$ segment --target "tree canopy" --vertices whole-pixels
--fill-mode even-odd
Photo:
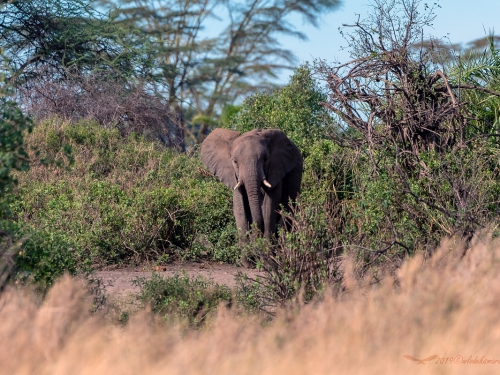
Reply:
[[[0,9],[0,44],[3,48],[11,72],[16,72],[10,78],[22,84],[35,77],[49,74],[53,77],[65,76],[65,69],[76,65],[81,69],[112,68],[129,75],[141,68],[141,55],[134,48],[134,40],[131,29],[125,30],[117,26],[109,16],[92,8],[88,3],[81,0],[29,0],[25,1],[12,1],[5,4]]]
[[[279,36],[290,35],[306,40],[306,35],[289,22],[289,15],[300,14],[306,22],[316,26],[320,15],[335,9],[341,0],[320,0],[294,1],[275,0],[271,1],[251,0],[230,2],[218,0],[170,1],[144,0],[104,0],[101,4],[113,7],[117,22],[138,28],[145,34],[151,45],[156,47],[154,74],[168,98],[171,106],[176,109],[185,125],[188,141],[196,143],[202,141],[208,130],[224,107],[251,93],[273,86],[270,82],[281,69],[291,67],[294,61],[293,53],[279,44]],[[214,33],[207,28],[216,24],[218,19],[223,25],[220,32]]]

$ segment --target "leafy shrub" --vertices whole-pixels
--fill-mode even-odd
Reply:
[[[500,56],[492,43],[488,51],[460,59],[449,66],[440,66],[434,58],[432,42],[428,50],[420,42],[423,28],[435,19],[434,6],[428,7],[419,0],[403,2],[376,1],[372,5],[372,13],[356,22],[345,35],[351,49],[352,62],[329,65],[323,62],[316,63],[316,73],[327,86],[328,99],[324,104],[341,123],[332,133],[333,141],[351,156],[351,199],[342,200],[346,207],[342,227],[347,248],[355,249],[361,274],[369,268],[398,267],[404,256],[417,252],[432,253],[442,237],[456,235],[467,243],[475,232],[498,222],[499,183],[498,155],[499,151],[498,122],[498,71]]]
[[[143,304],[150,305],[154,313],[160,314],[166,319],[174,317],[187,322],[192,326],[199,326],[206,322],[207,318],[214,315],[220,303],[231,304],[232,300],[232,295],[230,289],[226,286],[218,284],[212,281],[199,276],[195,278],[191,278],[185,274],[177,274],[172,277],[163,278],[154,272],[150,279],[138,278],[133,282],[141,288],[138,298]]]
[[[257,94],[245,101],[240,111],[231,119],[231,126],[241,132],[255,128],[279,128],[285,131],[300,148],[304,157],[304,172],[300,203],[296,209],[297,218],[288,218],[296,225],[290,233],[282,233],[274,245],[258,239],[251,245],[266,274],[265,290],[259,292],[269,300],[287,301],[303,287],[305,300],[312,298],[316,286],[330,279],[324,276],[319,284],[301,274],[294,263],[309,266],[326,248],[323,239],[331,246],[354,256],[356,274],[361,277],[370,271],[376,282],[384,272],[394,272],[405,256],[417,252],[432,253],[442,237],[458,235],[465,240],[471,239],[474,232],[498,221],[499,184],[498,153],[498,95],[492,91],[498,88],[499,55],[492,43],[489,50],[453,65],[449,77],[442,73],[427,53],[413,54],[410,48],[395,48],[412,39],[399,40],[400,35],[389,28],[383,37],[389,40],[374,54],[370,37],[364,37],[373,27],[361,27],[367,23],[380,21],[379,25],[390,25],[383,18],[391,14],[401,17],[402,30],[417,38],[427,17],[432,17],[432,9],[416,18],[401,16],[399,5],[392,10],[385,2],[374,3],[374,14],[355,26],[351,44],[358,59],[336,66],[317,65],[316,70],[328,85],[328,97],[318,88],[306,66],[298,69],[287,86],[270,94]],[[411,1],[411,12],[417,12],[419,1]],[[395,85],[402,90],[383,90],[384,85]],[[450,107],[451,99],[458,100],[459,105]],[[310,225],[303,221],[310,215]],[[402,89],[412,93],[403,96]],[[410,107],[419,113],[413,116]],[[395,49],[389,52],[385,50],[387,46]]]
[[[74,240],[77,259],[87,259],[96,266],[114,263],[140,262],[146,260],[182,258],[186,259],[201,258],[233,262],[239,258],[236,242],[236,230],[232,213],[231,193],[202,168],[197,156],[179,155],[159,145],[134,134],[124,139],[116,129],[106,129],[93,122],[85,121],[75,124],[52,120],[39,123],[27,139],[29,145],[37,144],[41,157],[57,157],[62,152],[51,148],[53,144],[68,144],[72,147],[75,162],[71,169],[33,167],[28,173],[18,175],[19,183],[16,200],[10,206],[18,222],[30,228],[65,233]]]
[[[25,282],[34,283],[40,291],[44,291],[48,289],[58,277],[67,272],[72,275],[76,274],[78,270],[84,274],[90,270],[90,265],[86,263],[78,264],[76,244],[65,234],[54,231],[36,231],[29,234],[27,238],[24,242],[19,252],[16,263],[18,274],[18,278]]]
[[[14,171],[25,171],[29,169],[29,162],[27,153],[24,146],[24,142],[25,132],[31,132],[32,128],[32,123],[30,119],[25,116],[12,99],[9,86],[1,81],[0,92],[0,158],[0,218],[4,216],[8,207],[6,206],[7,195],[12,189],[14,185],[17,181],[12,173]]]
[[[459,235],[468,240],[478,228],[484,228],[494,221],[496,217],[499,187],[499,171],[494,167],[496,156],[483,143],[482,147],[479,143],[440,155],[430,152],[426,154],[422,153],[422,157],[428,167],[425,175],[412,175],[401,171],[397,172],[389,167],[383,168],[378,175],[366,174],[360,180],[360,201],[363,206],[365,216],[372,213],[376,215],[371,217],[371,233],[377,233],[380,239],[384,238],[387,243],[393,242],[406,252],[410,253],[421,250],[432,251],[442,236]],[[369,230],[368,226],[362,225],[361,230]]]
[[[274,128],[281,129],[299,148],[305,157],[307,155],[310,144],[325,137],[328,131],[331,120],[327,112],[319,103],[327,98],[321,91],[316,82],[311,76],[310,69],[306,64],[296,69],[289,82],[286,86],[271,93],[259,93],[247,98],[237,113],[229,119],[229,127],[239,131],[244,132],[254,129],[265,129]]]
[[[11,277],[14,268],[16,256],[19,249],[19,244],[13,242],[12,229],[15,226],[10,219],[9,204],[12,198],[12,192],[17,182],[17,180],[12,172],[16,171],[25,171],[29,169],[29,162],[28,155],[25,149],[24,141],[25,133],[32,131],[32,123],[30,119],[24,115],[18,106],[14,101],[13,96],[12,88],[1,76],[0,83],[0,290],[4,287],[5,282]]]
[[[442,236],[458,234],[469,239],[476,230],[496,221],[500,193],[496,128],[498,123],[494,107],[482,109],[484,91],[467,104],[476,117],[468,125],[466,142],[444,150],[423,147],[418,153],[419,163],[401,164],[396,146],[388,141],[378,148],[368,149],[363,143],[346,146],[350,138],[357,135],[351,130],[341,130],[319,104],[325,97],[311,76],[307,66],[296,71],[289,85],[272,93],[254,95],[229,114],[222,124],[245,132],[253,128],[279,128],[285,131],[301,149],[304,159],[302,191],[292,217],[285,214],[293,230],[282,231],[272,244],[258,238],[248,245],[266,275],[262,281],[243,281],[238,298],[251,309],[265,308],[292,298],[302,291],[303,301],[309,301],[323,290],[325,283],[341,284],[342,274],[338,267],[338,254],[347,253],[355,262],[355,274],[361,277],[370,272],[375,283],[383,273],[394,272],[405,256],[418,252],[431,253]],[[89,121],[70,124],[55,120],[40,122],[27,138],[29,145],[37,145],[42,158],[56,159],[62,156],[61,145],[68,144],[73,150],[75,161],[72,170],[34,166],[27,174],[18,174],[17,198],[9,205],[18,225],[41,235],[35,239],[41,243],[48,243],[55,249],[53,258],[33,244],[31,268],[36,264],[53,264],[54,272],[47,272],[39,279],[48,280],[62,270],[82,269],[86,265],[122,264],[153,260],[158,264],[176,259],[201,259],[236,262],[240,252],[232,210],[231,191],[221,184],[202,167],[195,149],[192,155],[174,153],[133,133],[125,139],[116,129],[102,127]],[[69,246],[74,249],[71,261],[65,261],[62,249]],[[60,239],[60,245],[52,244],[47,238],[53,235]],[[193,308],[182,313],[192,316]],[[484,123],[475,123],[482,115]],[[497,103],[488,97],[488,103]]]
[[[33,229],[65,234],[74,241],[74,257],[80,262],[84,259],[95,266],[141,262],[145,260],[164,262],[174,259],[205,259],[236,263],[240,252],[236,239],[236,231],[232,210],[231,192],[202,168],[196,152],[192,155],[176,154],[133,133],[124,139],[116,128],[106,128],[87,120],[76,123],[69,123],[56,119],[40,121],[27,140],[30,145],[37,145],[41,157],[55,159],[61,156],[61,145],[67,144],[73,151],[75,163],[71,171],[52,168],[33,168],[27,175],[19,176],[21,182],[17,190],[18,197],[11,207],[19,223]],[[341,162],[331,156],[336,146],[323,138],[325,113],[317,104],[322,95],[311,78],[308,70],[305,66],[297,71],[290,85],[269,96],[255,97],[264,104],[268,101],[269,113],[265,115],[277,119],[270,127],[280,127],[289,133],[307,152],[304,182],[307,189],[304,200],[325,202],[332,183],[340,188],[339,176],[343,176]],[[260,113],[246,104],[241,112],[227,117],[244,127],[252,123],[252,117]],[[300,91],[300,97],[293,96]]]

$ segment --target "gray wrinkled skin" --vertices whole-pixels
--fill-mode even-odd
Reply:
[[[215,129],[205,140],[201,146],[201,160],[208,170],[227,186],[233,190],[233,211],[240,234],[240,240],[242,240],[254,222],[266,238],[271,238],[276,231],[276,226],[279,219],[278,211],[280,203],[288,209],[290,200],[295,200],[300,190],[303,167],[303,159],[297,146],[280,130],[275,129],[265,130],[254,130],[241,134],[236,131],[224,129]],[[247,259],[243,253],[242,263],[248,267]]]

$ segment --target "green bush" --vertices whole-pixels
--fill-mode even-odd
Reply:
[[[54,145],[67,144],[73,149],[74,163],[71,169],[33,167],[28,173],[18,174],[19,184],[16,190],[16,198],[10,207],[18,223],[34,230],[64,233],[75,242],[75,256],[79,259],[86,259],[97,267],[109,264],[137,263],[145,260],[188,259],[200,258],[232,262],[239,258],[236,242],[236,230],[232,213],[231,193],[206,171],[202,167],[196,154],[192,156],[176,154],[155,143],[134,135],[124,139],[116,129],[106,129],[87,120],[74,125],[54,119],[37,124],[26,140],[29,145],[37,144],[41,157],[57,158],[61,152]]]
[[[306,64],[295,70],[288,84],[272,93],[258,93],[246,99],[241,108],[227,123],[229,127],[241,132],[245,132],[254,129],[270,129],[274,128],[281,129],[299,148],[304,156],[308,155],[309,146],[316,141],[323,139],[330,130],[329,126],[332,121],[327,112],[319,103],[327,98],[321,91],[316,82],[311,76],[310,69]]]
[[[89,121],[72,124],[55,119],[37,124],[27,139],[28,145],[36,145],[41,158],[54,160],[63,156],[61,146],[66,145],[73,150],[74,164],[71,169],[49,168],[33,168],[28,174],[18,175],[20,183],[16,191],[18,197],[10,206],[19,224],[31,230],[66,234],[74,243],[74,256],[79,262],[83,259],[97,267],[109,264],[128,264],[150,260],[160,263],[176,259],[203,259],[235,263],[239,258],[235,223],[233,218],[231,193],[202,167],[196,152],[192,155],[177,154],[134,134],[124,139],[116,129],[108,129]],[[280,127],[302,148],[306,157],[304,183],[307,188],[307,197],[311,202],[345,190],[341,163],[332,156],[337,147],[325,138],[327,116],[318,102],[323,97],[306,66],[296,71],[289,85],[273,94],[257,95],[244,104],[241,112],[237,107],[229,117],[242,130],[259,124],[254,121],[255,115],[263,119],[262,127]],[[255,105],[268,107],[267,113],[261,113]],[[339,190],[332,193],[332,184]]]
[[[19,249],[19,243],[14,243],[13,239],[13,229],[16,224],[12,222],[10,214],[9,204],[12,200],[12,191],[16,185],[17,181],[13,173],[15,171],[25,171],[29,169],[30,163],[25,147],[24,142],[25,133],[31,131],[32,127],[32,123],[30,119],[24,115],[18,106],[14,101],[14,94],[12,88],[5,80],[3,76],[0,79],[0,291],[4,286],[6,281],[10,279],[13,273],[15,260]]]
[[[373,240],[364,243],[373,248],[384,248],[384,244],[394,243],[394,253],[411,254],[417,251],[431,252],[443,237],[457,235],[468,241],[478,229],[487,227],[496,220],[500,183],[499,169],[495,167],[497,157],[487,145],[487,140],[482,141],[444,154],[433,152],[421,153],[421,157],[427,166],[426,170],[419,173],[411,173],[407,171],[396,171],[381,158],[379,173],[370,173],[368,168],[360,169],[358,184],[359,188],[357,195],[359,204],[352,210],[362,219],[360,231]]]
[[[24,242],[17,258],[16,265],[18,273],[18,278],[25,282],[34,283],[40,291],[44,291],[51,286],[56,279],[64,273],[68,273],[74,275],[79,271],[84,274],[90,272],[90,265],[84,261],[80,264],[77,258],[78,250],[75,243],[65,234],[54,231],[37,231],[29,233],[27,238]]]
[[[304,157],[304,169],[300,199],[295,209],[291,232],[281,232],[274,244],[259,239],[249,245],[267,276],[265,283],[258,287],[248,282],[242,290],[246,304],[255,309],[260,308],[270,300],[286,301],[303,289],[306,302],[322,291],[325,283],[341,283],[342,275],[338,272],[336,255],[347,252],[355,261],[355,272],[361,276],[371,272],[376,282],[382,272],[393,272],[404,256],[420,251],[431,253],[443,236],[459,235],[466,240],[476,231],[495,221],[500,193],[497,140],[494,136],[478,137],[484,131],[477,126],[469,141],[449,151],[421,150],[418,157],[423,163],[409,167],[399,164],[392,144],[368,151],[363,147],[344,147],[342,133],[319,103],[325,98],[305,66],[297,70],[288,85],[272,93],[254,95],[229,114],[223,124],[242,131],[258,128],[281,128],[299,146]],[[61,272],[83,272],[91,266],[138,263],[150,260],[160,264],[174,259],[237,262],[240,252],[232,209],[232,192],[203,168],[196,150],[192,155],[175,153],[134,134],[124,139],[116,129],[106,129],[90,121],[70,124],[55,119],[37,124],[26,138],[27,145],[35,145],[43,160],[60,160],[64,155],[64,144],[73,149],[74,163],[71,169],[34,166],[27,172],[13,175],[20,181],[9,207],[18,228],[25,228],[18,234],[33,233],[25,248],[26,252],[20,267],[26,275],[48,286]],[[485,110],[484,121],[494,130],[498,123],[494,109]],[[179,277],[175,282],[186,290],[193,285]],[[473,113],[482,114],[479,101],[467,104],[478,106]],[[193,309],[186,307],[182,314],[192,316]]]
[[[437,150],[420,150],[418,157],[421,163],[409,166],[399,159],[395,144],[388,143],[378,149],[366,150],[367,143],[359,142],[350,148],[347,141],[353,130],[338,126],[319,103],[326,98],[312,78],[307,67],[300,67],[287,86],[270,94],[257,94],[247,99],[230,124],[236,130],[247,131],[253,128],[279,128],[285,131],[300,148],[304,158],[304,171],[300,203],[297,208],[300,215],[310,211],[312,226],[301,224],[301,228],[280,238],[277,244],[254,244],[263,261],[274,262],[281,252],[287,253],[289,257],[281,256],[280,265],[272,264],[267,267],[269,286],[279,294],[281,300],[288,299],[301,287],[309,288],[316,283],[311,280],[296,281],[301,278],[294,266],[287,263],[291,259],[301,259],[311,251],[321,253],[325,245],[319,245],[312,237],[329,239],[330,246],[352,255],[356,261],[356,271],[360,276],[372,271],[376,281],[381,270],[392,272],[405,256],[421,251],[431,253],[443,237],[457,235],[467,241],[478,230],[496,222],[500,188],[498,162],[498,97],[479,91],[462,93],[468,97],[467,110],[474,115],[468,123],[465,143],[444,153]],[[485,86],[492,90],[498,88],[498,53],[493,47],[468,62],[454,67],[452,78],[459,82],[467,81],[470,85]],[[322,223],[327,223],[328,231],[320,230]]]
[[[154,272],[150,279],[138,278],[133,282],[140,287],[138,298],[143,304],[151,306],[153,312],[160,314],[166,319],[176,318],[189,323],[189,325],[197,327],[203,325],[206,321],[208,317],[213,316],[220,304],[230,305],[232,301],[232,295],[230,289],[226,286],[218,284],[212,281],[199,276],[195,278],[191,278],[185,274],[177,274],[172,277],[163,278]]]
[[[30,119],[25,116],[12,99],[11,92],[11,88],[3,82],[0,82],[0,139],[0,219],[4,217],[8,211],[7,201],[10,193],[17,181],[12,172],[15,171],[25,171],[29,169],[29,164],[28,155],[25,149],[24,142],[25,132],[31,132],[32,128],[32,123]]]

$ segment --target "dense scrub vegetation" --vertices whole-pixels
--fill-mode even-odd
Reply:
[[[206,259],[234,262],[237,257],[233,247],[235,230],[232,218],[230,193],[226,191],[203,169],[197,157],[177,154],[165,149],[160,145],[135,135],[123,139],[116,129],[105,129],[89,121],[73,124],[57,120],[41,122],[26,139],[27,144],[41,144],[40,151],[43,155],[55,157],[62,143],[71,145],[74,162],[71,168],[65,169],[54,167],[33,166],[27,174],[20,174],[17,199],[12,203],[12,211],[23,224],[30,228],[57,233],[73,244],[74,252],[78,259],[96,266],[137,263],[147,260],[167,263],[172,255],[185,259]]]
[[[16,260],[16,279],[34,282],[44,289],[64,272],[89,274],[93,269],[115,265],[164,264],[176,259],[237,263],[240,255],[232,209],[232,193],[207,172],[200,163],[197,143],[212,124],[245,132],[254,128],[280,128],[298,145],[304,158],[302,193],[292,212],[287,214],[292,230],[280,232],[272,244],[257,238],[246,245],[266,275],[258,281],[240,277],[239,298],[252,308],[272,308],[299,295],[307,302],[329,285],[345,289],[342,259],[351,259],[355,277],[377,283],[386,273],[394,275],[406,256],[421,252],[427,260],[444,236],[455,236],[467,244],[476,232],[488,228],[496,235],[500,197],[499,128],[500,55],[492,40],[486,49],[444,61],[438,60],[432,46],[420,45],[422,28],[433,21],[432,7],[419,14],[419,1],[375,1],[373,15],[352,25],[354,32],[346,35],[354,60],[346,64],[328,65],[323,62],[297,67],[287,86],[249,96],[240,106],[228,105],[215,117],[215,101],[210,112],[189,113],[161,98],[161,91],[153,90],[146,78],[123,73],[116,82],[89,69],[77,70],[85,77],[98,77],[93,83],[106,82],[104,93],[118,93],[117,107],[127,104],[140,87],[139,98],[159,98],[155,106],[174,116],[163,123],[158,115],[153,120],[162,130],[169,130],[173,120],[189,116],[193,127],[181,126],[169,142],[145,122],[135,128],[127,111],[120,112],[122,120],[105,121],[97,116],[99,101],[82,102],[87,111],[67,116],[61,107],[37,119],[34,127],[12,101],[4,103],[3,137],[0,141],[0,203],[2,207],[2,244]],[[171,281],[152,280],[152,284],[142,283],[144,299],[149,299],[159,310],[172,307],[166,294],[157,290],[175,290],[184,279]],[[75,83],[64,82],[71,70],[64,65],[58,73],[66,89]],[[42,93],[41,86],[26,86],[27,82],[42,82],[26,77],[19,87]],[[215,300],[231,300],[225,290],[218,294]],[[117,91],[109,89],[128,80],[132,83]],[[185,132],[198,132],[186,143]],[[392,26],[391,19],[399,20],[397,29]],[[143,115],[150,113],[147,107],[141,107]]]
[[[150,261],[160,264],[176,259],[236,262],[240,251],[236,245],[236,231],[232,210],[232,194],[202,167],[197,152],[182,154],[166,149],[160,144],[135,134],[124,138],[116,128],[107,129],[90,120],[73,123],[56,119],[39,122],[31,134],[26,136],[27,146],[37,145],[37,153],[44,159],[61,159],[61,148],[65,145],[72,150],[73,164],[68,169],[57,166],[33,165],[27,173],[18,174],[19,181],[15,198],[10,207],[18,229],[18,237],[25,233],[31,233],[32,237],[27,242],[27,249],[19,260],[19,266],[25,272],[41,273],[48,254],[60,260],[52,265],[59,275],[64,270],[83,270],[114,264],[124,265]],[[320,224],[320,216],[331,195],[327,193],[334,186],[343,191],[348,179],[342,167],[343,158],[334,143],[325,138],[322,120],[327,118],[325,110],[317,104],[320,93],[306,68],[301,68],[294,76],[290,84],[276,94],[251,98],[240,113],[232,118],[237,127],[249,120],[255,110],[255,101],[262,97],[270,111],[281,117],[282,125],[287,115],[293,115],[298,119],[286,129],[300,146],[305,157],[304,192],[302,199],[313,210],[320,210],[312,218]],[[319,114],[304,126],[303,122],[312,110]],[[330,160],[335,150],[339,156],[334,160]],[[332,230],[330,234],[336,238],[337,232]],[[34,241],[43,241],[35,246]],[[270,124],[271,128],[281,124]],[[56,244],[58,238],[63,245]]]
[[[186,323],[193,327],[203,326],[208,321],[214,318],[218,308],[220,305],[231,306],[233,298],[232,292],[228,286],[218,284],[199,276],[192,278],[184,274],[177,274],[169,278],[163,278],[157,274],[153,274],[151,279],[139,278],[134,281],[142,289],[136,298],[146,306],[150,306],[153,312],[161,315],[165,320],[177,318],[179,323]]]

